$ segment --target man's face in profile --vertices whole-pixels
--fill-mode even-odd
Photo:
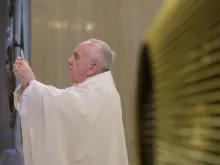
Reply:
[[[91,61],[89,57],[88,46],[86,43],[80,43],[75,49],[72,56],[68,59],[68,78],[74,83],[80,83],[84,81],[87,77],[87,75],[90,65]]]

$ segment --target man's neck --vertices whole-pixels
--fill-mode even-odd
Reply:
[[[104,73],[105,72],[101,72],[99,73],[88,76],[89,77],[85,79],[85,80],[78,83],[74,83],[73,86],[78,87],[79,87],[84,84],[89,80],[94,77],[95,77],[100,74]]]

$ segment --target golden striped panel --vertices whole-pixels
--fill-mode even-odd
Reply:
[[[220,0],[167,0],[148,32],[147,37],[147,43],[149,44],[150,56],[153,65],[154,95],[156,114],[155,165],[220,165]]]

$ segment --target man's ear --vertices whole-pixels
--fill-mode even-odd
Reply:
[[[93,62],[90,67],[88,73],[90,75],[92,75],[96,73],[98,69],[98,67],[97,63]]]

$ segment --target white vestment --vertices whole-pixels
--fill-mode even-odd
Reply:
[[[19,89],[21,88],[21,84],[14,92],[15,98],[15,106],[21,117],[22,133],[25,165],[128,165],[128,161],[122,117],[122,112],[120,100],[120,97],[114,85],[114,82],[110,71],[95,76],[89,79],[77,87],[72,87],[65,89],[58,89],[52,86],[45,85],[35,80],[31,82],[20,97]]]

